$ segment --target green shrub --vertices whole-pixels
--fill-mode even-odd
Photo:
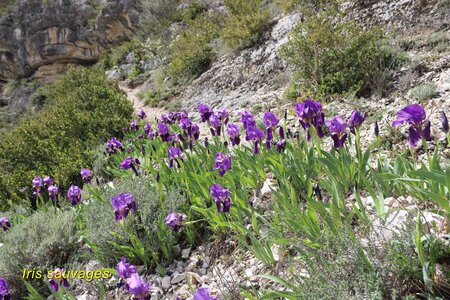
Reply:
[[[201,16],[190,22],[188,28],[182,31],[173,41],[169,48],[170,56],[168,70],[168,74],[176,79],[188,79],[199,76],[202,73],[208,69],[214,56],[214,53],[210,42],[218,36],[218,25],[213,18],[206,16]]]
[[[438,95],[437,87],[436,84],[432,83],[425,83],[417,86],[412,89],[411,90],[411,97],[420,102],[430,99],[431,99]]]
[[[130,193],[136,198],[137,214],[130,213],[126,221],[133,234],[139,237],[147,252],[155,251],[156,254],[162,251],[163,246],[170,250],[174,240],[171,231],[164,223],[165,213],[179,211],[186,202],[186,199],[179,193],[168,193],[165,197],[165,207],[161,209],[161,204],[158,193],[155,191],[155,187],[150,184],[150,180],[144,177],[128,176],[123,178],[114,187],[106,186],[101,190],[101,201],[93,201],[83,213],[83,217],[86,227],[89,240],[93,243],[93,247],[96,258],[106,264],[115,265],[119,261],[122,256],[126,256],[137,263],[142,264],[138,257],[129,257],[111,244],[127,245],[129,242],[126,234],[123,229],[115,219],[114,212],[111,202],[111,197],[115,196],[119,193]],[[117,233],[123,237],[121,239]]]
[[[375,91],[384,90],[390,81],[391,70],[397,68],[401,61],[399,57],[393,49],[386,44],[384,36],[381,30],[377,28],[364,30],[351,22],[347,22],[334,25],[325,13],[321,13],[316,16],[310,18],[298,25],[292,34],[289,42],[282,47],[281,54],[286,61],[297,69],[296,80],[302,92],[320,95],[339,94],[349,92],[353,92],[360,96],[367,95]]]
[[[5,192],[9,192],[15,200],[24,198],[25,194],[30,195],[30,190],[24,194],[18,190],[31,185],[31,180],[37,175],[51,175],[64,191],[72,183],[81,184],[80,169],[91,165],[96,147],[110,137],[121,133],[121,128],[127,124],[133,111],[132,106],[121,91],[114,85],[106,80],[102,70],[81,68],[69,70],[68,74],[49,87],[47,105],[36,116],[25,119],[15,129],[2,134],[0,141],[0,167],[3,171],[0,175],[0,189],[1,209],[6,207]]]
[[[14,293],[14,299],[21,299],[21,297],[26,295],[24,286],[21,280],[24,268],[28,270],[36,269],[42,271],[45,275],[48,270],[57,267],[64,267],[74,258],[78,248],[76,242],[80,236],[76,226],[76,213],[72,210],[66,211],[50,210],[48,211],[39,211],[26,218],[20,223],[14,225],[3,238],[3,246],[0,251],[0,273],[8,282]],[[44,279],[28,279],[28,281],[42,293],[48,294],[48,289],[44,282]]]
[[[234,48],[245,48],[254,44],[259,38],[263,30],[269,19],[269,12],[264,6],[264,0],[225,0],[224,3],[231,15],[225,20],[225,25],[221,32],[221,36],[228,46]]]
[[[177,15],[177,8],[180,1],[176,0],[171,1],[163,0],[143,0],[142,3],[143,11],[141,19],[142,26],[146,32],[150,34],[160,38],[169,33],[168,29],[171,23],[176,19]]]
[[[189,3],[189,5],[180,12],[181,18],[181,20],[186,22],[195,19],[202,14],[207,11],[207,7],[204,3],[198,2],[191,2],[193,3]]]

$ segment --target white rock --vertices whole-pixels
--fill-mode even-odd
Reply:
[[[165,276],[162,280],[162,284],[161,282],[162,287],[164,290],[168,290],[171,286],[171,278],[169,276]]]
[[[188,259],[191,251],[191,248],[186,248],[188,249],[184,249],[181,251],[181,255],[183,259]]]
[[[182,273],[178,274],[174,275],[174,276],[171,281],[171,284],[174,284],[179,283],[185,280],[186,276],[185,273]]]

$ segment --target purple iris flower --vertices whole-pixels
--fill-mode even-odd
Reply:
[[[80,202],[81,200],[81,191],[79,187],[74,185],[72,185],[68,190],[67,195],[68,199],[69,199],[72,206],[74,206]]]
[[[133,130],[137,131],[139,128],[139,126],[137,120],[133,120],[130,124],[130,126]]]
[[[339,148],[343,146],[345,142],[347,137],[347,133],[345,131],[347,127],[347,123],[339,116],[334,116],[331,121],[327,120],[326,123],[331,134],[332,140],[333,138],[334,146],[335,148]]]
[[[5,217],[1,217],[3,218],[0,218],[0,225],[5,232],[9,230],[10,227],[11,229],[11,224],[9,219]]]
[[[380,132],[379,130],[379,126],[377,121],[375,121],[374,126],[374,133],[376,137],[378,137]]]
[[[449,125],[447,117],[445,113],[445,112],[442,111],[441,114],[441,120],[442,130],[446,133],[450,132],[449,131]]]
[[[42,188],[43,184],[43,181],[41,177],[40,176],[36,176],[32,181],[33,187],[37,189],[38,189]]]
[[[53,185],[53,179],[49,176],[45,176],[43,180],[44,185],[48,186],[46,187]]]
[[[302,103],[296,103],[295,108],[297,114],[300,119],[300,123],[306,131],[311,125],[315,127],[319,138],[322,138],[324,135],[322,128],[324,124],[324,115],[322,111],[322,105],[318,102],[312,100],[308,98]],[[310,135],[309,130],[306,138],[310,141]]]
[[[392,126],[396,127],[405,123],[408,123],[410,126],[408,132],[409,132],[409,136],[408,140],[411,147],[415,147],[421,138],[422,137],[427,140],[429,140],[431,136],[430,124],[426,124],[425,128],[423,128],[424,122],[426,118],[426,114],[424,108],[417,104],[413,104],[404,108],[397,113],[397,119],[393,121]]]
[[[170,161],[169,167],[172,169],[173,167],[173,162],[176,161],[178,165],[178,167],[181,167],[179,162],[177,158],[181,159],[182,154],[182,150],[180,148],[172,146],[170,146],[168,150],[168,154]]]
[[[222,122],[220,118],[214,114],[212,114],[209,119],[209,123],[211,127],[211,132],[213,136],[220,136],[221,130]]]
[[[209,290],[206,288],[197,288],[194,294],[194,300],[218,300],[218,299],[213,297],[209,294]]]
[[[83,179],[86,183],[90,183],[90,182],[92,179],[93,173],[90,169],[86,168],[82,168],[81,172],[80,173]]]
[[[8,285],[5,279],[4,278],[0,278],[0,300],[10,300],[11,298],[11,297]]]
[[[48,188],[48,192],[50,197],[52,201],[56,201],[58,197],[59,191],[59,187],[54,185],[50,185]]]
[[[230,211],[231,202],[230,197],[230,191],[227,189],[222,188],[221,184],[216,184],[210,187],[210,193],[216,204],[219,213],[226,213]]]
[[[181,228],[183,220],[183,215],[179,213],[174,212],[167,215],[165,219],[165,223],[171,228],[175,231],[177,231]]]
[[[113,137],[107,142],[106,147],[106,151],[110,154],[114,154],[118,152],[123,149],[122,143],[115,137]]]
[[[246,136],[246,140],[249,141],[253,141],[254,143],[254,153],[255,155],[259,153],[258,146],[261,141],[264,137],[264,132],[257,127],[255,126],[249,126],[251,127],[247,127]]]
[[[219,174],[220,176],[224,176],[225,172],[231,168],[231,157],[228,155],[221,152],[217,152],[216,155],[214,165],[214,170],[220,170]]]
[[[217,113],[217,115],[223,123],[225,125],[227,125],[229,120],[229,113],[225,110],[219,110]]]
[[[279,122],[279,120],[273,113],[269,111],[264,114],[263,121],[266,127],[266,145],[269,150],[271,147],[271,143],[273,139],[273,130],[275,129]]]
[[[134,162],[134,161],[132,157],[128,157],[124,159],[120,164],[120,168],[123,169],[127,170],[130,169]]]
[[[151,286],[147,282],[140,278],[138,274],[137,273],[133,273],[126,280],[128,286],[128,290],[135,295],[135,299],[140,300],[149,300],[150,298],[150,294]]]
[[[162,140],[166,142],[168,141],[169,137],[169,132],[170,130],[169,126],[162,122],[159,122],[158,125],[158,132],[161,137]]]
[[[210,117],[213,113],[213,111],[209,106],[200,103],[199,105],[198,103],[197,109],[200,114],[202,122],[204,122],[208,121]]]
[[[286,146],[286,140],[284,139],[278,139],[280,140],[273,141],[272,144],[276,145],[277,149],[277,151],[281,153],[285,150]]]
[[[118,273],[119,278],[124,279],[125,279],[129,278],[132,274],[136,273],[136,267],[126,262],[126,258],[124,257],[122,257],[121,261],[118,263],[116,268]]]
[[[146,123],[144,126],[144,131],[146,135],[147,133],[147,136],[152,129],[152,127],[150,123]]]
[[[232,146],[239,145],[240,141],[240,129],[238,125],[230,123],[227,127],[227,133],[229,137],[232,144]]]
[[[200,135],[200,129],[198,124],[197,123],[193,123],[191,129],[191,136],[195,139],[193,140],[198,140]]]
[[[253,114],[247,111],[243,111],[245,112],[238,113],[241,115],[241,119],[240,122],[242,122],[245,130],[247,130],[247,128],[254,126],[256,126],[256,122],[255,122]]]
[[[67,288],[69,287],[69,283],[66,277],[66,275],[64,271],[64,269],[57,268],[51,272],[51,276],[49,276],[49,283],[52,289],[56,292],[58,292],[60,286],[63,286]]]
[[[192,126],[192,121],[188,118],[181,118],[179,121],[178,125],[183,131],[187,133],[189,132]],[[186,134],[188,135],[190,134]]]
[[[111,197],[111,202],[115,212],[115,220],[118,221],[122,220],[127,218],[129,211],[131,211],[135,212],[136,210],[136,203],[134,197],[130,194],[120,193],[116,196]]]
[[[365,120],[367,116],[367,112],[366,112],[363,114],[361,114],[358,110],[354,110],[351,114],[351,115],[348,122],[351,133],[355,134],[355,128],[358,129],[359,129],[362,124]]]
[[[147,116],[144,110],[142,108],[138,113],[139,120],[140,119],[145,119]]]

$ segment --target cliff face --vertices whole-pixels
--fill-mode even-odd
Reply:
[[[15,78],[32,76],[49,82],[54,76],[63,73],[66,65],[70,63],[77,64],[90,64],[98,60],[102,49],[108,46],[125,40],[135,31],[138,20],[139,9],[138,0],[21,0],[15,2],[11,11],[0,20],[0,82]]]

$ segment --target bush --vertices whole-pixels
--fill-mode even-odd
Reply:
[[[24,120],[14,129],[3,134],[0,140],[0,167],[3,171],[0,175],[0,189],[1,209],[6,207],[5,193],[9,192],[14,200],[24,199],[25,195],[30,195],[30,191],[23,193],[18,191],[31,185],[31,180],[37,175],[52,175],[63,191],[72,183],[81,184],[80,169],[91,165],[96,147],[109,137],[121,134],[121,128],[127,124],[133,111],[132,106],[121,91],[111,83],[106,80],[102,70],[81,68],[69,70],[67,74],[49,88],[47,104],[41,112],[34,117]]]
[[[234,48],[245,48],[254,44],[259,38],[263,30],[269,19],[269,15],[268,10],[263,7],[264,1],[262,0],[225,0],[224,3],[230,14],[225,23],[225,25],[221,32],[221,36],[228,46]]]
[[[412,89],[411,90],[411,97],[420,102],[430,99],[431,99],[438,95],[437,87],[436,84],[432,83],[425,83],[417,86]]]
[[[14,225],[3,238],[3,246],[0,252],[0,274],[6,279],[13,290],[14,294],[14,299],[18,299],[26,295],[25,287],[21,281],[24,268],[28,270],[36,269],[42,271],[45,275],[48,270],[57,267],[63,267],[69,263],[74,257],[78,248],[76,242],[79,238],[79,233],[76,227],[76,214],[74,210],[66,211],[50,210],[48,211],[39,211],[26,218],[20,223]],[[34,287],[35,287],[42,293],[48,293],[48,289],[43,279],[29,279]]]
[[[83,217],[87,230],[88,238],[92,243],[96,258],[108,265],[116,265],[122,256],[126,256],[137,263],[142,264],[138,257],[130,257],[112,244],[123,245],[128,245],[128,238],[122,227],[115,221],[113,208],[111,204],[111,197],[115,196],[119,193],[130,193],[136,198],[137,214],[130,213],[126,221],[131,229],[132,234],[139,237],[147,253],[155,252],[160,253],[163,247],[171,250],[173,239],[171,230],[164,224],[165,213],[176,211],[180,211],[186,200],[183,196],[178,193],[168,193],[165,197],[165,207],[162,208],[158,193],[155,191],[155,187],[151,185],[149,178],[130,176],[124,177],[115,187],[110,187],[106,186],[101,192],[101,201],[93,201],[83,213]]]
[[[206,16],[201,16],[190,22],[188,28],[181,32],[175,39],[170,46],[170,62],[168,66],[168,74],[176,79],[188,79],[199,76],[202,73],[208,69],[214,56],[214,53],[210,43],[214,38],[218,37],[218,25],[213,18]]]
[[[397,68],[401,61],[397,54],[386,43],[382,31],[377,28],[365,30],[350,22],[334,25],[325,13],[321,13],[316,16],[309,18],[298,26],[291,35],[290,41],[282,47],[281,54],[289,64],[293,65],[297,70],[295,75],[302,92],[307,92],[318,95],[339,94],[349,92],[353,92],[360,96],[367,95],[376,91],[384,90],[390,81],[391,70]]]

